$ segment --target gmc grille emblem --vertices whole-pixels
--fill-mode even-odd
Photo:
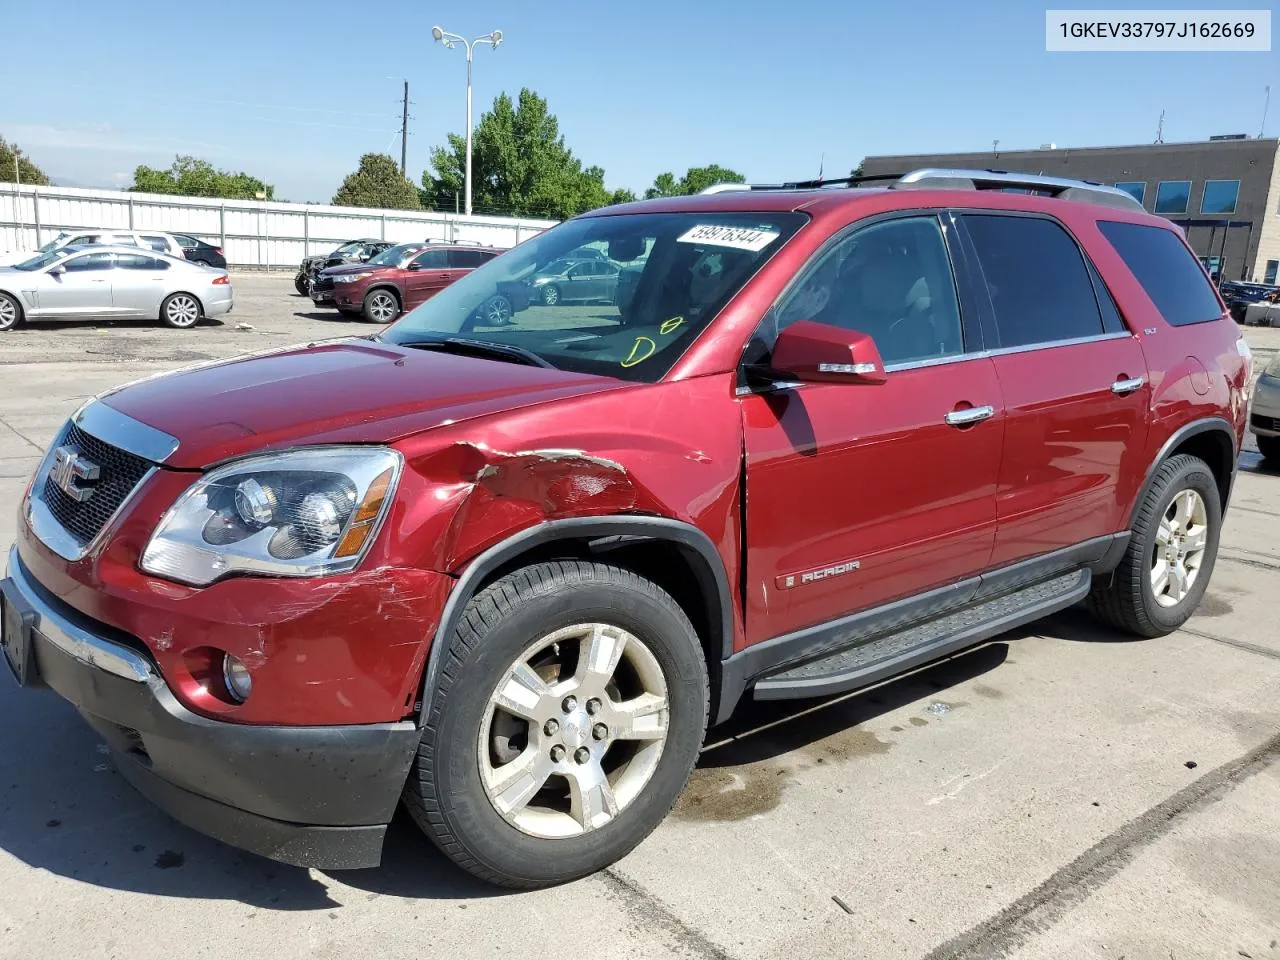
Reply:
[[[98,465],[85,458],[70,447],[60,446],[54,451],[54,460],[50,472],[50,479],[69,497],[78,502],[87,501],[94,493],[95,487],[81,485],[92,483],[99,479],[100,469]]]

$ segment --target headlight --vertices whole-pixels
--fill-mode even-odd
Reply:
[[[1265,369],[1265,374],[1271,377],[1280,378],[1280,352],[1277,352],[1272,358]]]
[[[165,514],[143,553],[141,567],[149,573],[200,587],[235,573],[284,576],[314,576],[349,571],[360,562],[388,509],[402,465],[400,454],[387,448],[337,447],[296,451],[241,460],[214,470],[192,485]]]
[[[355,274],[334,276],[334,282],[338,284],[350,283],[365,279],[373,275],[369,272],[363,272]]]

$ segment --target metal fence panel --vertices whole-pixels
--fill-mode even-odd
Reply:
[[[33,250],[62,230],[91,228],[152,229],[192,235],[222,247],[230,265],[266,269],[292,268],[306,255],[323,253],[348,240],[368,237],[403,242],[416,240],[469,241],[500,247],[510,247],[556,224],[554,220],[460,215],[444,212],[388,210],[258,201],[238,201],[83,189],[5,184],[0,190],[0,251]]]

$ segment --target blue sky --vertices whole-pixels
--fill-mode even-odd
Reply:
[[[166,167],[175,153],[191,153],[273,183],[280,198],[326,202],[364,151],[398,152],[400,77],[410,80],[409,176],[416,181],[433,146],[464,126],[465,56],[431,43],[431,24],[475,37],[497,27],[506,35],[501,49],[477,48],[473,86],[477,119],[498,93],[529,86],[548,99],[574,154],[605,169],[608,186],[643,190],[659,172],[709,163],[731,166],[759,182],[816,175],[823,155],[827,174],[846,173],[865,154],[982,149],[998,138],[1003,149],[1149,142],[1164,108],[1166,141],[1201,139],[1215,133],[1259,133],[1265,83],[1276,88],[1268,133],[1280,133],[1280,57],[1275,53],[1045,53],[1043,5],[998,0],[981,6],[924,0],[909,4],[811,0],[782,4],[743,0],[649,0],[648,4],[537,4],[492,0],[482,4],[278,2],[147,5],[78,2],[56,17],[34,3],[0,12],[0,31],[8,40],[0,67],[0,135],[15,140],[58,180],[92,187],[128,184],[137,163]]]

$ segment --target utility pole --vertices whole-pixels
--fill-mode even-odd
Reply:
[[[407,135],[408,113],[409,98],[408,91],[409,87],[407,79],[403,81],[403,96],[402,119],[401,138],[402,142],[401,157],[401,165],[400,163],[402,177],[406,176],[407,158]]]

